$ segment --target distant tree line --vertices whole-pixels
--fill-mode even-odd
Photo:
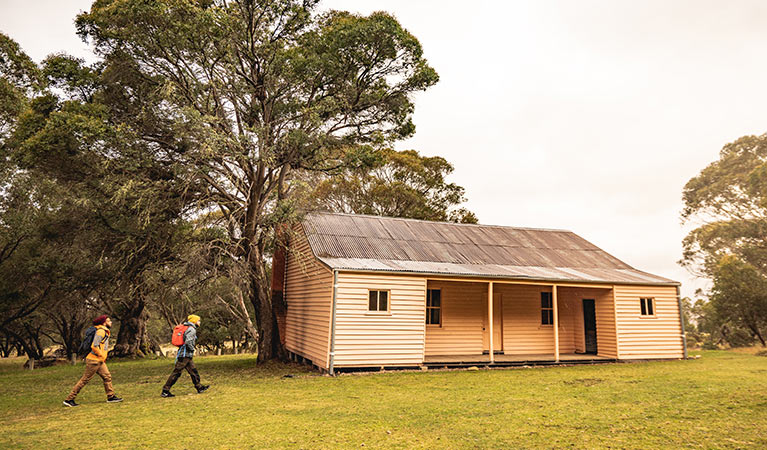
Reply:
[[[215,350],[231,340],[247,346],[262,360],[283,356],[275,313],[285,305],[274,304],[269,288],[272,254],[285,240],[275,230],[298,221],[308,211],[317,209],[476,223],[475,215],[459,206],[465,201],[463,188],[445,180],[454,168],[442,157],[424,157],[416,151],[393,151],[392,144],[414,134],[412,95],[437,83],[438,75],[426,62],[419,42],[386,12],[363,16],[337,11],[319,12],[315,0],[220,1],[127,0],[120,2],[97,2],[75,22],[80,36],[94,45],[99,59],[94,65],[64,54],[51,55],[38,66],[8,36],[0,34],[0,355],[15,353],[40,358],[45,348],[56,343],[71,356],[91,318],[105,311],[117,322],[115,356],[139,356],[157,351],[172,327],[192,311],[204,317],[201,344]]]
[[[767,347],[767,135],[745,136],[727,145],[721,150],[719,159],[708,166],[686,184],[683,194],[685,206],[682,216],[684,220],[698,226],[684,239],[682,264],[693,272],[712,281],[712,287],[695,301],[687,300],[689,338],[708,347],[737,346],[759,344]]]

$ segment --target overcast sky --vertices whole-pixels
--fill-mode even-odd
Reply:
[[[451,180],[465,187],[469,207],[483,224],[570,229],[636,268],[683,282],[683,295],[690,295],[702,284],[675,263],[681,258],[681,241],[688,230],[680,225],[681,193],[684,183],[717,158],[720,147],[740,136],[767,132],[767,57],[767,1],[555,1],[325,0],[323,7],[365,13],[380,10],[391,12],[423,45],[427,58],[442,78],[437,85],[416,97],[416,136],[398,145],[399,149],[413,148],[427,155],[441,155],[456,166]],[[88,48],[75,36],[73,22],[76,13],[90,8],[90,0],[0,0],[0,30],[12,36],[37,62],[52,52],[65,52],[92,60]]]

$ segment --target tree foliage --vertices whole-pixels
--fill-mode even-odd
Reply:
[[[683,265],[713,280],[713,288],[710,293],[711,313],[720,325],[742,329],[764,345],[764,335],[767,324],[767,304],[763,293],[767,276],[767,135],[743,137],[723,147],[718,160],[712,163],[686,184],[683,194],[685,206],[682,216],[684,220],[700,225],[683,240]]]
[[[732,254],[721,258],[719,263],[714,272],[714,282],[710,299],[716,316],[721,322],[734,324],[749,331],[751,335],[756,337],[763,346],[767,346],[765,331],[767,331],[767,278],[752,266]]]
[[[38,305],[46,304],[46,313],[61,312],[52,323],[62,339],[58,340],[69,352],[78,338],[87,310],[82,307],[85,302],[106,311],[121,322],[114,351],[119,355],[135,355],[147,350],[148,340],[145,330],[147,300],[150,296],[147,279],[152,272],[174,258],[174,250],[182,238],[184,227],[181,218],[187,197],[194,195],[188,186],[176,183],[172,163],[144,157],[146,148],[128,129],[113,121],[109,106],[104,101],[106,86],[101,65],[88,67],[80,60],[63,55],[55,55],[46,59],[39,70],[46,88],[29,96],[15,118],[11,132],[4,141],[2,156],[8,168],[9,177],[0,214],[8,232],[4,240],[6,246],[14,242],[12,233],[21,233],[23,255],[19,251],[5,280],[17,279],[2,290],[20,299],[41,297],[21,283],[25,279],[51,299],[47,303],[41,298]]]
[[[76,21],[81,36],[91,39],[105,62],[104,70],[121,88],[111,93],[119,99],[113,113],[145,143],[145,151],[154,158],[171,160],[183,170],[186,182],[203,192],[195,204],[197,215],[207,214],[205,224],[227,231],[225,238],[213,243],[244,268],[249,277],[246,295],[253,308],[258,329],[259,359],[269,359],[281,352],[274,308],[268,288],[268,266],[276,224],[296,219],[292,188],[308,172],[332,172],[357,163],[397,140],[414,133],[412,93],[426,89],[437,81],[437,74],[426,62],[419,42],[388,14],[379,12],[366,17],[338,11],[318,13],[316,0],[273,0],[259,1],[100,0]]]
[[[312,196],[318,208],[339,212],[413,218],[417,219],[466,223],[477,223],[476,216],[464,208],[455,208],[465,201],[463,188],[453,183],[448,183],[445,178],[453,171],[453,166],[442,157],[424,157],[414,150],[398,151],[384,150],[379,153],[378,159],[360,167],[351,167],[341,173],[328,177],[319,184]]]
[[[7,35],[0,33],[0,142],[5,140],[15,120],[26,104],[31,94],[42,87],[43,81],[41,74],[36,64],[22,51],[17,43]]]
[[[115,352],[119,355],[139,355],[157,346],[157,336],[192,312],[203,313],[211,333],[205,345],[220,348],[224,338],[256,343],[260,361],[281,355],[277,316],[284,305],[271,299],[268,279],[279,226],[299,219],[304,210],[337,202],[349,211],[475,223],[475,215],[458,207],[464,200],[462,188],[444,179],[454,168],[443,158],[389,150],[395,141],[414,134],[412,95],[437,83],[437,75],[424,58],[420,43],[389,14],[378,12],[365,17],[340,11],[319,11],[315,0],[226,1],[222,0],[99,0],[76,20],[79,34],[94,43],[101,60],[91,65],[65,54],[50,55],[38,66],[8,37],[0,34],[0,287],[0,346],[5,354],[14,346],[37,358],[48,343],[60,344],[70,354],[78,343],[81,329],[96,312],[106,311],[119,322]]]

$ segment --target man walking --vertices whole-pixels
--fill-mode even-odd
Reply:
[[[187,321],[183,325],[187,327],[183,334],[183,344],[179,347],[176,358],[176,362],[173,371],[162,388],[161,397],[167,398],[175,396],[169,391],[181,374],[184,369],[189,373],[192,381],[198,393],[202,393],[209,389],[209,385],[200,385],[200,377],[197,369],[193,362],[193,358],[195,351],[195,345],[197,338],[196,328],[200,326],[201,320],[199,316],[193,314],[188,316]]]
[[[73,407],[78,406],[75,399],[79,392],[90,380],[96,373],[102,378],[107,398],[107,402],[113,403],[122,401],[122,399],[116,396],[112,384],[112,378],[105,362],[107,358],[109,347],[110,330],[112,323],[111,319],[107,315],[102,315],[93,320],[93,324],[96,329],[91,345],[90,352],[86,357],[85,361],[86,365],[84,374],[74,387],[69,395],[63,402],[64,406]]]

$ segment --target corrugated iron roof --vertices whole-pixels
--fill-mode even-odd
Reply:
[[[346,270],[377,271],[552,281],[678,285],[675,281],[637,270],[609,254],[572,232],[560,230],[449,223],[376,216],[327,213],[311,213],[305,218],[303,225],[310,245],[316,257],[333,269]]]

